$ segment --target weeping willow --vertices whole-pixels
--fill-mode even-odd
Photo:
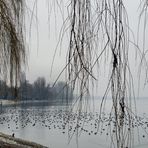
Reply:
[[[24,19],[24,1],[22,0],[0,0],[0,75],[1,79],[6,79],[8,83],[9,83],[14,86],[17,86],[20,72],[23,64],[25,63],[25,56],[24,37],[24,23],[23,25]]]
[[[129,52],[131,42],[135,47],[135,53],[139,52],[140,61],[139,72],[139,77],[140,79],[141,68],[143,64],[146,71],[146,81],[147,79],[147,65],[146,54],[147,52],[145,43],[146,35],[147,11],[148,1],[146,0],[141,1],[142,10],[140,14],[139,21],[139,28],[143,16],[144,16],[143,37],[143,47],[141,48],[139,44],[139,30],[137,38],[137,43],[131,40],[130,35],[131,31],[128,20],[128,15],[125,8],[123,0],[69,0],[69,4],[67,8],[68,12],[68,18],[65,19],[64,25],[66,24],[69,32],[69,45],[67,57],[67,62],[66,66],[63,71],[67,68],[68,83],[72,85],[73,90],[77,88],[79,95],[73,105],[78,104],[77,110],[79,115],[81,114],[82,108],[86,111],[89,104],[88,98],[83,97],[89,93],[89,88],[91,81],[93,86],[95,82],[98,84],[99,76],[95,73],[103,70],[99,67],[105,67],[108,62],[110,66],[108,70],[109,76],[108,83],[106,84],[106,88],[101,104],[100,109],[99,126],[102,120],[102,114],[108,94],[111,92],[112,103],[112,107],[109,119],[110,121],[113,115],[115,124],[110,126],[111,143],[110,147],[123,148],[128,148],[134,146],[134,131],[133,126],[136,119],[136,109],[132,105],[136,105],[134,98],[135,98],[134,87],[134,83],[130,66]],[[66,30],[64,26],[63,33]],[[79,134],[77,130],[77,137]],[[105,62],[102,61],[103,58]]]
[[[109,73],[109,77],[105,92],[101,102],[100,112],[102,111],[106,99],[109,91],[111,90],[112,100],[112,108],[111,113],[115,119],[115,125],[111,134],[112,141],[111,146],[119,148],[128,147],[132,147],[133,131],[132,132],[133,112],[131,106],[131,94],[133,83],[129,63],[129,29],[128,18],[123,0],[69,0],[68,11],[68,17],[65,21],[69,21],[68,27],[69,35],[69,45],[67,59],[67,64],[66,66],[68,74],[68,83],[71,83],[74,90],[77,85],[79,88],[80,96],[77,100],[79,103],[79,113],[80,113],[83,105],[88,103],[88,100],[82,97],[89,92],[89,88],[90,80],[94,82],[99,78],[95,76],[95,69],[101,70],[98,65],[102,64],[101,59],[103,58],[110,63]],[[1,64],[0,69],[1,76],[10,77],[11,84],[17,85],[17,81],[21,70],[21,66],[25,61],[24,34],[23,26],[24,16],[24,0],[0,0],[0,60]],[[144,5],[143,10],[147,10],[147,2],[146,0],[142,2]],[[100,121],[102,117],[101,112],[100,114]],[[144,11],[140,14],[142,15]]]
[[[81,112],[82,106],[88,103],[82,96],[89,91],[89,87],[90,79],[94,81],[99,78],[95,78],[94,69],[97,68],[100,70],[96,65],[102,63],[100,62],[102,57],[108,61],[109,61],[110,65],[109,71],[110,75],[104,96],[102,99],[100,110],[100,121],[101,119],[101,113],[107,97],[109,91],[111,90],[112,100],[112,106],[111,115],[113,115],[115,119],[115,125],[111,134],[111,140],[112,138],[111,146],[119,148],[128,147],[132,147],[133,137],[132,124],[133,114],[131,106],[132,88],[133,85],[132,76],[130,69],[128,55],[129,57],[129,30],[128,17],[124,5],[123,0],[98,0],[94,1],[88,0],[71,0],[70,2],[69,15],[68,19],[70,20],[70,36],[69,40],[68,61],[68,73],[69,75],[68,80],[72,83],[73,87],[79,86],[80,90],[80,96],[77,100],[79,103],[79,107],[78,111]],[[128,124],[124,123],[128,122]]]

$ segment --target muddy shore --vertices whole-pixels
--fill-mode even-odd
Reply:
[[[43,146],[34,142],[29,141],[20,139],[21,138],[16,138],[10,135],[6,135],[6,134],[0,132],[0,148],[49,148],[45,146]]]

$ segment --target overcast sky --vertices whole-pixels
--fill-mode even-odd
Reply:
[[[59,38],[59,34],[62,23],[62,17],[60,14],[56,14],[56,18],[55,20],[55,15],[53,10],[50,17],[50,22],[48,19],[48,8],[50,12],[50,7],[46,7],[48,6],[47,1],[48,0],[38,0],[37,9],[37,17],[38,21],[36,23],[36,16],[33,17],[32,22],[30,17],[28,18],[27,16],[27,29],[26,33],[27,39],[27,44],[29,48],[28,57],[28,62],[27,75],[26,73],[27,79],[31,82],[33,82],[37,77],[41,76],[45,77],[47,81],[53,82],[64,67],[66,60],[65,55],[66,57],[67,48],[68,46],[66,38],[65,39],[61,47],[61,51],[58,47],[54,61],[53,69],[52,70],[52,75],[51,73],[51,69],[53,58],[55,51]],[[138,22],[138,17],[140,10],[138,9],[139,3],[140,5],[140,0],[124,0],[127,11],[129,19],[129,24],[135,35],[136,37]],[[141,79],[141,85],[140,96],[148,96],[148,86],[144,87],[143,82],[144,84],[144,74],[142,74]],[[98,89],[101,90],[100,92],[101,96],[103,91],[103,85],[105,88],[104,81],[104,77],[103,79],[104,74],[102,74],[102,79],[98,81],[102,84],[100,85]],[[35,0],[28,0],[27,4],[29,9],[28,9],[28,13],[30,8],[32,11],[33,9],[33,1]],[[137,75],[134,73],[135,93],[137,90]],[[65,8],[65,12],[66,12],[66,8],[68,4],[68,0],[64,3],[62,7]],[[134,61],[131,66],[133,68],[136,66]],[[64,79],[64,74],[60,79]],[[133,58],[133,55],[128,56],[132,58]],[[30,26],[31,28],[31,32],[29,31]],[[58,12],[58,9],[54,11]]]

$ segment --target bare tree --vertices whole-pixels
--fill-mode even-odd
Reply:
[[[24,5],[25,7],[24,3],[26,3],[22,0],[1,0],[0,3],[0,63],[1,61],[0,68],[0,74],[1,78],[5,78],[8,82],[10,79],[10,83],[17,86],[20,72],[23,64],[25,63],[25,56],[24,37]]]
[[[47,99],[47,95],[48,91],[46,85],[46,81],[44,77],[41,77],[37,78],[38,79],[34,82],[33,86],[34,92],[34,97],[40,100],[44,100]]]

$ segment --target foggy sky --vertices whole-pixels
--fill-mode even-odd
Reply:
[[[53,10],[50,14],[50,20],[48,20],[48,7],[51,3],[48,6],[47,1],[48,0],[38,0],[37,9],[37,21],[35,15],[31,21],[31,17],[26,16],[27,18],[26,26],[27,47],[29,47],[28,58],[28,66],[26,70],[27,72],[27,79],[31,82],[33,82],[37,77],[41,76],[45,77],[47,81],[52,82],[54,82],[57,77],[61,71],[63,69],[66,62],[66,56],[68,45],[68,38],[64,38],[62,46],[58,46],[51,74],[51,69],[54,53],[59,40],[59,34],[62,24],[62,17],[60,14],[58,9],[55,10],[55,14]],[[140,0],[125,0],[125,4],[127,11],[127,12],[129,19],[129,25],[132,31],[133,31],[136,37],[137,34],[138,22],[138,18],[140,10],[139,11],[138,7],[140,3]],[[138,65],[135,61],[135,55],[131,54],[130,53],[129,57],[132,62],[130,64],[133,70],[133,76],[134,80],[135,92],[137,95],[138,82],[138,78],[137,73],[134,72],[134,68]],[[104,76],[104,72],[103,72],[99,74],[101,78],[98,80],[99,84],[97,89],[99,89],[99,95],[103,94],[106,87],[105,81],[106,83],[107,75],[105,79]],[[144,88],[144,78],[145,76],[143,72],[141,75],[141,79],[140,96],[144,97],[148,96],[148,86],[147,84]],[[32,11],[33,7],[33,1],[35,0],[28,0],[27,3],[28,6]],[[67,0],[66,3],[61,7],[65,8],[65,12],[66,12],[66,8],[68,4]],[[65,79],[65,74],[64,74],[60,77],[61,81]],[[134,47],[130,44],[130,50],[132,51]],[[133,39],[132,34],[129,38]]]

